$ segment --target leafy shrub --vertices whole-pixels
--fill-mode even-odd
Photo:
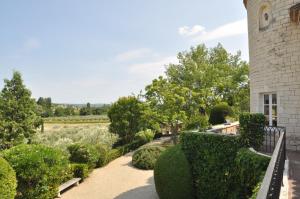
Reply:
[[[18,185],[17,186],[18,195],[15,197],[18,199],[31,199],[35,198],[52,199],[57,195],[58,187],[65,177],[65,176],[68,171],[68,160],[65,154],[59,150],[44,146],[40,145],[19,145],[3,152],[3,156],[11,165],[15,171],[17,176]]]
[[[109,151],[108,154],[107,163],[108,163],[122,156],[123,155],[121,150],[119,149],[113,149]]]
[[[145,144],[152,141],[153,140],[155,135],[153,131],[149,129],[143,131],[141,131],[136,134],[135,135],[134,140],[137,141],[141,142],[141,143]]]
[[[154,169],[154,166],[160,154],[166,149],[160,146],[145,146],[136,151],[135,152],[132,157],[132,163],[136,168],[148,170],[150,169]]]
[[[199,131],[203,131],[206,130],[209,125],[208,121],[208,117],[206,115],[202,115],[199,114],[195,115],[194,115],[190,117],[185,126],[186,131],[187,130],[191,130],[198,129]]]
[[[15,171],[13,169],[6,160],[0,157],[0,195],[2,199],[14,199],[16,194],[16,191],[17,183]]]
[[[264,175],[269,163],[270,159],[269,157],[264,156],[257,154],[253,152],[248,149],[244,148],[239,150],[235,159],[236,169],[236,173],[238,173],[238,181],[239,189],[238,191],[240,195],[238,198],[248,198],[251,196],[254,189],[261,180]]]
[[[220,103],[213,107],[210,114],[209,123],[213,125],[220,124],[222,124],[226,122],[226,117],[232,114],[232,111],[230,106],[226,103]]]
[[[197,198],[230,198],[231,191],[235,181],[235,164],[234,160],[237,152],[241,147],[238,136],[230,136],[218,134],[208,133],[184,133],[181,138],[182,144],[182,148],[190,164],[192,169],[193,179],[194,184]]]
[[[82,180],[86,178],[87,176],[88,178],[89,172],[89,168],[87,164],[78,164],[74,163],[76,164],[71,164],[71,168],[73,173],[73,177],[77,178],[81,178]]]
[[[83,163],[88,165],[90,169],[95,167],[97,162],[99,158],[99,155],[97,150],[95,146],[91,145],[83,144],[77,143],[79,144],[75,144],[68,146],[68,148],[70,155],[69,160],[74,163]]]
[[[156,163],[154,170],[154,177],[156,190],[158,194],[160,199],[195,199],[194,195],[193,182],[192,175],[189,162],[187,160],[185,155],[181,149],[181,145],[177,145],[170,148],[161,154]]]
[[[247,113],[242,113],[239,118],[240,124],[240,131],[241,139],[244,145],[258,149],[262,146],[264,139],[264,127],[266,120],[265,116],[263,114],[259,113],[253,113],[255,114]]]
[[[181,138],[182,142],[182,148],[191,166],[193,181],[196,193],[196,198],[220,198],[245,199],[250,198],[256,185],[260,182],[262,177],[267,169],[270,158],[254,153],[248,149],[242,148],[243,146],[240,140],[239,136],[231,136],[219,134],[207,133],[184,133]]]
[[[108,162],[108,151],[107,147],[101,145],[97,145],[96,148],[98,152],[99,157],[97,162],[96,163],[96,167],[101,167],[107,164]]]

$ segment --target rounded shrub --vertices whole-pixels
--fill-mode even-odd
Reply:
[[[158,146],[145,146],[136,151],[135,152],[132,157],[132,163],[136,168],[149,170],[150,169],[154,169],[155,164],[158,158],[165,149],[165,148]]]
[[[18,193],[16,197],[18,199],[31,199],[36,198],[51,199],[56,197],[59,186],[65,178],[67,173],[69,172],[69,165],[68,160],[66,156],[62,151],[48,147],[40,145],[19,145],[6,150],[3,153],[3,157],[8,161],[15,171],[16,173],[18,183],[17,188]]]
[[[16,191],[17,183],[15,171],[13,169],[6,160],[0,157],[0,193],[1,199],[14,199],[16,194]]]
[[[226,122],[226,117],[232,114],[232,110],[230,106],[226,103],[224,103],[226,102],[215,105],[212,109],[210,114],[209,123],[213,125],[222,124]]]
[[[136,134],[135,135],[134,139],[135,141],[139,141],[141,144],[145,144],[152,141],[154,138],[155,134],[152,130],[148,129],[147,130],[141,131]]]
[[[88,165],[90,169],[95,167],[99,159],[99,154],[96,147],[92,145],[84,144],[76,143],[78,144],[73,144],[67,147],[70,154],[69,160],[73,163],[81,163],[86,164]]]
[[[189,163],[188,162],[185,155],[181,149],[181,145],[175,145],[177,146],[171,147],[161,154],[156,163],[154,170],[154,177],[156,190],[158,194],[160,199],[194,199],[193,181]]]

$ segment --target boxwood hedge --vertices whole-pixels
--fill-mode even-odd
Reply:
[[[195,189],[196,198],[200,198],[215,199],[220,198],[243,199],[249,198],[252,194],[252,191],[259,182],[267,167],[270,159],[267,157],[256,154],[247,149],[243,149],[243,144],[239,136],[232,136],[209,133],[184,133],[181,138],[182,144],[182,148],[191,166],[191,170],[193,178],[193,182]]]
[[[0,157],[0,193],[1,199],[14,199],[16,194],[16,191],[17,183],[15,171],[13,169],[6,160]]]
[[[154,177],[156,190],[158,194],[160,199],[195,199],[194,192],[192,175],[189,162],[187,160],[185,155],[181,149],[180,145],[175,146],[171,147],[164,151],[158,159],[155,166],[154,171]]]
[[[18,183],[17,188],[18,193],[16,197],[18,199],[33,199],[35,198],[52,199],[57,195],[58,187],[66,177],[69,171],[68,159],[62,151],[48,147],[40,145],[19,145],[6,150],[3,153],[3,157],[8,161],[15,171],[16,173]]]
[[[142,147],[136,151],[134,153],[132,157],[132,163],[136,168],[143,169],[147,170],[154,169],[155,164],[157,160],[161,154],[165,149],[164,147],[158,146],[152,145],[154,146],[146,146]]]

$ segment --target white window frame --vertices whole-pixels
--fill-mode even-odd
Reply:
[[[273,115],[272,110],[273,112],[273,106],[276,106],[276,113],[275,117],[278,124],[278,97],[277,93],[263,93],[262,96],[263,104],[262,102],[263,107],[262,105],[262,111],[265,116],[266,116],[265,113],[265,106],[269,105],[268,106],[269,110],[268,121],[269,119],[269,126],[273,126]],[[270,104],[265,104],[265,95],[268,95],[269,99],[269,103]],[[273,95],[276,95],[276,104],[273,104]]]

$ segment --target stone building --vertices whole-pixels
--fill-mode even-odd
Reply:
[[[300,149],[300,0],[243,0],[248,13],[250,68],[251,112],[257,112],[264,113],[270,126],[283,126],[287,128],[287,148],[292,149]]]

